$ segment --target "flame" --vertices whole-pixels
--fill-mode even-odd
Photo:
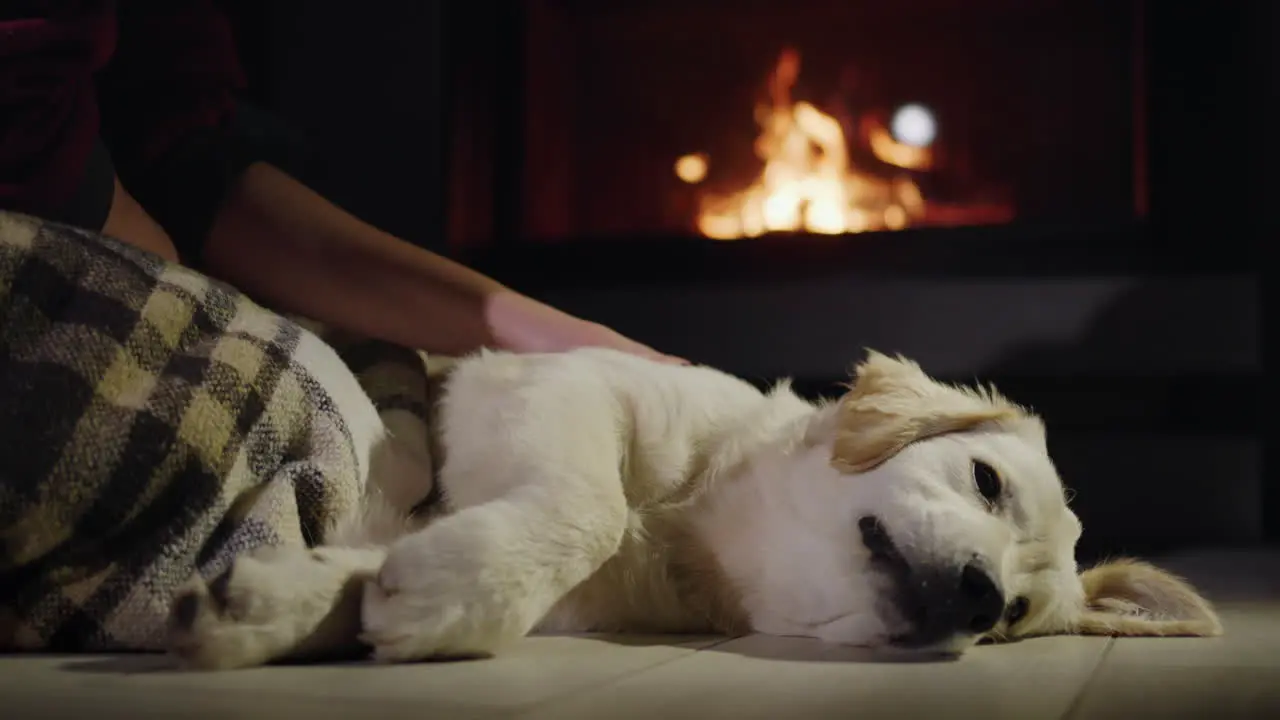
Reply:
[[[685,182],[691,184],[697,184],[705,178],[708,170],[708,163],[706,155],[701,153],[695,153],[680,157],[675,164],[676,175]]]
[[[770,78],[770,101],[758,107],[755,115],[762,130],[755,144],[756,155],[765,162],[762,172],[746,189],[726,196],[705,196],[697,218],[697,227],[706,237],[726,240],[757,236],[770,232],[806,231],[811,233],[834,234],[904,228],[923,216],[926,205],[916,184],[908,176],[889,180],[853,169],[844,131],[839,121],[808,102],[793,102],[790,95],[801,66],[799,52],[784,49]],[[901,144],[880,123],[864,121],[863,131],[873,154],[884,163],[905,169],[922,170],[932,165],[931,149]],[[706,168],[706,155],[700,155],[703,173],[690,173],[701,178]],[[692,183],[682,172],[678,176]]]
[[[865,132],[872,153],[883,162],[906,169],[917,170],[931,170],[933,160],[931,148],[908,145],[900,142],[893,137],[889,130],[871,118],[867,118]]]

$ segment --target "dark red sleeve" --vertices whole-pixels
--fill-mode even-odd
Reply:
[[[99,113],[95,98],[94,73],[110,57],[116,36],[112,3],[108,0],[30,2],[3,0],[0,4],[0,207],[41,215],[54,215],[79,192],[98,136]]]
[[[167,232],[185,260],[198,266],[210,227],[229,188],[252,162],[261,161],[287,166],[282,135],[253,122],[237,101],[245,83],[229,21],[215,0],[122,0],[118,8],[119,38],[116,55],[98,81],[103,132],[121,181]]]
[[[100,229],[110,203],[114,174],[165,229],[188,261],[198,261],[206,235],[226,191],[250,163],[261,160],[287,168],[301,162],[286,129],[236,105],[244,80],[230,23],[214,0],[0,0],[0,206],[93,227],[93,223],[66,208],[92,206]]]
[[[115,55],[99,80],[103,130],[117,162],[134,166],[136,171],[143,172],[190,134],[226,127],[234,111],[237,93],[243,88],[244,81],[230,25],[214,0],[121,0],[118,12],[119,38]]]

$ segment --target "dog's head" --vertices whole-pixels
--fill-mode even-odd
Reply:
[[[782,466],[789,479],[766,490],[776,508],[765,513],[758,560],[732,571],[752,626],[761,632],[813,636],[834,642],[958,652],[983,639],[1006,639],[1043,634],[1217,635],[1222,628],[1210,605],[1183,581],[1150,565],[1132,561],[1111,562],[1080,573],[1073,553],[1082,529],[1048,454],[1044,426],[1037,417],[990,390],[948,386],[932,380],[914,363],[873,353],[858,368],[846,395],[817,414],[806,428],[799,449]]]

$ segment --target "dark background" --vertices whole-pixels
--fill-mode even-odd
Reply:
[[[602,245],[587,235],[539,245],[523,231],[537,192],[524,180],[538,133],[529,131],[532,87],[519,80],[528,49],[526,3],[512,0],[367,0],[359,6],[284,1],[232,3],[255,99],[282,115],[310,144],[320,162],[309,181],[355,213],[413,242],[461,258],[525,291],[659,347],[759,381],[792,374],[806,393],[829,394],[864,346],[908,354],[942,379],[993,381],[1016,400],[1034,406],[1048,422],[1052,452],[1086,527],[1082,553],[1157,552],[1187,545],[1250,545],[1280,538],[1280,505],[1261,417],[1271,398],[1262,363],[1271,323],[1264,312],[1275,271],[1262,243],[1276,237],[1275,216],[1277,4],[1246,0],[1147,2],[1141,5],[1145,111],[1115,117],[1143,131],[1145,152],[1115,151],[1112,177],[1144,177],[1146,216],[1121,218],[1104,212],[994,228],[902,232],[854,238],[795,238],[711,244],[687,238],[637,236]],[[1049,126],[1039,142],[1052,151],[1079,139]],[[455,180],[460,164],[471,169],[466,184]],[[460,243],[457,228],[466,216],[467,237]]]

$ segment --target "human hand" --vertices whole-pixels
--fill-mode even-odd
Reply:
[[[687,360],[662,353],[627,337],[603,325],[578,318],[527,297],[511,291],[502,291],[487,298],[486,318],[498,348],[515,352],[559,352],[581,347],[598,347],[609,348],[669,364],[690,364]]]

